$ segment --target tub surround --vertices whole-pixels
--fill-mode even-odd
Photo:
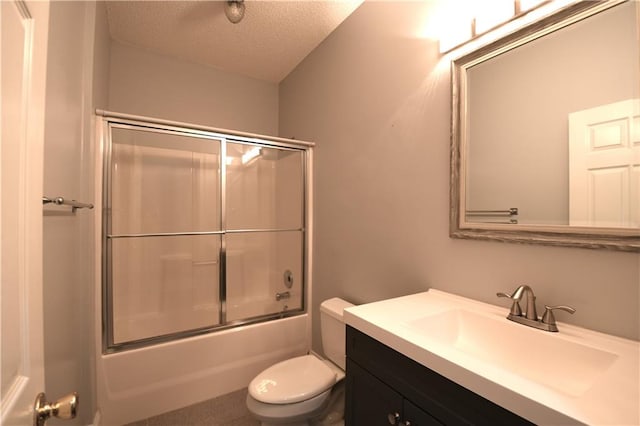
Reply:
[[[504,408],[537,424],[638,424],[640,420],[640,385],[637,380],[640,373],[640,346],[638,342],[607,335],[559,322],[559,333],[544,332],[506,320],[509,309],[479,302],[432,289],[426,292],[358,306],[345,310],[345,323],[409,358]],[[498,325],[496,335],[491,336],[493,325]],[[492,353],[481,353],[483,344]],[[531,343],[530,347],[522,347],[522,341]],[[527,371],[527,357],[532,367]],[[554,352],[544,349],[561,349]],[[571,355],[572,348],[577,350]]]

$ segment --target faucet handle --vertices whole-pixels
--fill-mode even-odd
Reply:
[[[545,305],[545,311],[541,319],[542,323],[554,326],[556,325],[556,320],[552,310],[562,310],[570,313],[571,315],[577,311],[575,309],[569,306],[562,305],[556,306],[549,306]]]
[[[515,298],[512,296],[508,294],[501,292],[496,293],[497,297],[502,297],[510,299],[513,301],[510,311],[510,315],[517,316],[522,316],[522,312],[521,308],[519,304],[519,298]]]

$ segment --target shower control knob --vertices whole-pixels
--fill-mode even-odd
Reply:
[[[388,416],[388,421],[390,425],[396,425],[400,424],[398,423],[400,419],[400,414],[396,412],[397,413],[389,413]]]
[[[287,288],[291,289],[293,285],[294,281],[293,273],[289,270],[285,270],[283,278],[284,278],[284,283]]]

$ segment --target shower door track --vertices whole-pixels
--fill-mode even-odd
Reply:
[[[267,233],[282,232],[305,231],[305,228],[277,228],[275,229],[237,229],[222,231],[207,231],[183,232],[161,233],[151,233],[129,234],[115,234],[107,235],[107,238],[113,239],[118,238],[129,238],[152,237],[182,236],[214,235],[220,235],[238,233],[256,233],[263,232]]]
[[[311,282],[310,261],[312,242],[307,229],[311,224],[311,202],[313,142],[302,141],[217,128],[187,123],[100,110],[96,110],[96,115],[104,117],[99,126],[100,140],[104,142],[103,175],[102,254],[102,263],[102,289],[103,353],[108,354],[130,349],[134,349],[236,327],[295,316],[304,313],[307,308],[307,293]],[[303,204],[302,212],[304,220],[303,227],[293,228],[251,229],[226,229],[226,190],[222,190],[220,195],[221,209],[220,223],[222,231],[197,231],[157,233],[111,234],[109,214],[111,203],[110,174],[111,150],[110,123],[120,128],[145,129],[160,133],[179,134],[208,139],[219,140],[221,149],[220,158],[226,158],[226,142],[246,144],[303,152],[303,162],[302,172]],[[220,235],[221,239],[219,263],[220,283],[220,301],[219,324],[115,343],[113,317],[108,311],[113,308],[111,274],[111,257],[104,254],[110,251],[110,241],[116,239],[179,236],[198,236],[200,235]],[[301,232],[303,245],[301,303],[300,308],[236,320],[226,321],[226,234],[261,233],[265,232]],[[223,160],[220,165],[220,188],[226,188],[226,164]],[[105,189],[104,182],[108,183]]]
[[[192,123],[174,121],[129,114],[120,113],[97,109],[96,114],[107,119],[111,118],[115,120],[108,121],[123,123],[129,122],[144,127],[175,129],[181,132],[212,136],[220,138],[227,138],[231,136],[241,142],[243,141],[253,143],[264,144],[264,141],[270,141],[269,145],[299,149],[311,148],[315,146],[315,143],[302,140],[295,140],[246,132],[231,130],[200,125]],[[149,124],[154,125],[158,126],[149,126]]]

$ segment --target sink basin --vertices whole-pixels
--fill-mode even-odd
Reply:
[[[572,396],[580,396],[592,386],[598,377],[605,373],[617,358],[616,354],[563,339],[558,334],[538,330],[510,322],[503,317],[492,317],[461,309],[453,309],[438,314],[427,316],[408,322],[408,326],[439,344],[444,344],[476,359],[507,368],[512,372],[535,382]]]

